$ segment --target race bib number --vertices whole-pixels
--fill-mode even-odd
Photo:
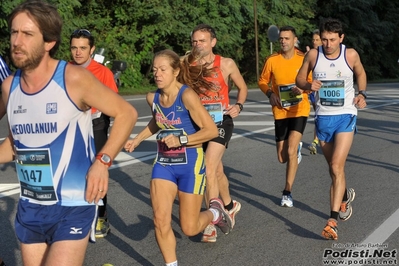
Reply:
[[[222,104],[220,103],[212,103],[210,104],[204,104],[205,109],[206,109],[212,118],[216,125],[221,125],[223,121],[223,111]]]
[[[183,129],[166,129],[160,131],[156,138],[157,140],[157,155],[156,162],[163,164],[187,164],[187,158],[186,147],[180,146],[181,147],[170,148],[163,142],[162,141],[163,138],[171,134],[172,134],[178,137],[184,135],[184,133]]]
[[[35,202],[39,203],[44,201],[49,202],[53,201],[54,203],[58,201],[53,182],[53,177],[50,158],[50,151],[47,149],[28,150],[20,149],[16,149],[16,168],[17,174],[20,184],[21,196],[32,199]]]
[[[345,81],[343,80],[322,80],[322,86],[319,91],[320,104],[324,106],[339,107],[340,107],[344,106],[345,94]]]
[[[295,86],[295,84],[290,84],[286,85],[278,85],[279,91],[280,100],[282,107],[289,107],[297,104],[302,101],[303,97],[302,94],[296,95],[292,92],[292,90]]]

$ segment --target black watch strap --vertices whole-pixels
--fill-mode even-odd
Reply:
[[[269,89],[266,93],[266,95],[270,100],[270,98],[273,93],[273,91]]]
[[[365,99],[367,99],[367,95],[366,91],[362,90],[361,89],[358,93],[358,95],[362,95]]]
[[[237,102],[237,103],[234,104],[237,105],[238,105],[240,110],[240,113],[243,109],[243,104]]]

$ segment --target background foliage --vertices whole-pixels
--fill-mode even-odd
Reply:
[[[110,0],[48,0],[55,4],[64,20],[62,43],[57,58],[70,60],[69,45],[69,35],[77,28],[89,29],[96,38],[96,46],[106,48],[106,60],[123,60],[128,62],[128,69],[123,73],[121,93],[134,90],[138,92],[144,87],[149,87],[151,80],[151,62],[153,53],[168,47],[181,54],[190,49],[190,32],[198,23],[208,23],[216,29],[218,41],[215,51],[236,61],[247,83],[256,83],[257,76],[255,44],[254,0],[113,0],[110,7]],[[290,25],[296,28],[302,50],[311,43],[311,32],[318,27],[319,20],[328,16],[340,19],[344,25],[345,37],[344,42],[347,46],[355,48],[359,53],[367,73],[369,80],[395,78],[399,77],[398,59],[399,55],[399,36],[397,32],[399,28],[399,1],[383,0],[263,0],[256,1],[259,61],[258,69],[262,69],[264,60],[270,53],[270,42],[267,37],[267,30],[270,25],[282,26]],[[9,35],[6,17],[21,0],[0,1],[0,53],[10,64],[9,51]],[[278,43],[273,43],[273,50],[277,51],[279,47]]]

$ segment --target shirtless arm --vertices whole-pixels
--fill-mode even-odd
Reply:
[[[127,102],[120,96],[105,86],[93,75],[88,71],[78,66],[68,65],[66,69],[66,88],[72,100],[77,106],[83,110],[88,110],[89,107],[94,107],[107,115],[114,118],[114,122],[108,139],[103,148],[97,153],[107,153],[113,160],[119,152],[125,143],[131,133],[138,116],[137,112],[134,107]],[[89,170],[87,176],[86,200],[89,202],[95,201],[96,203],[103,195],[97,192],[102,189],[105,195],[108,188],[108,167],[100,162],[99,160],[95,160]]]
[[[139,133],[138,133],[136,137],[127,141],[124,147],[124,149],[128,152],[132,152],[141,142],[154,134],[159,131],[159,129],[158,125],[157,125],[154,117],[152,117],[152,118],[144,129]],[[155,93],[151,92],[147,94],[146,99],[148,104],[152,110],[152,106],[154,98]]]
[[[4,100],[2,99],[0,102],[0,119],[3,118],[3,117],[6,113],[6,105]],[[3,93],[2,95],[4,95]]]
[[[367,78],[366,73],[361,62],[359,55],[354,49],[347,49],[347,55],[346,53],[347,59],[349,64],[352,68],[356,77],[357,87],[358,87],[358,91],[365,90],[366,90],[367,84]],[[361,96],[357,95],[354,99],[354,104],[359,108],[365,108],[367,104],[363,96]]]
[[[311,72],[315,65],[317,57],[317,53],[318,53],[316,49],[312,49],[308,52],[307,52],[303,61],[301,68],[300,68],[296,77],[296,86],[302,89],[303,90],[314,91],[318,91],[321,87],[322,84],[321,81],[314,79],[311,84],[308,81],[308,77],[310,72]]]
[[[182,100],[186,108],[189,112],[191,118],[194,122],[200,129],[193,134],[187,135],[188,141],[187,146],[199,146],[203,143],[208,141],[218,136],[218,130],[213,120],[202,104],[197,94],[190,87],[183,92],[182,96]],[[161,140],[167,145],[168,148],[176,148],[181,146],[180,140],[176,135],[170,134],[165,137]]]
[[[248,92],[247,86],[244,79],[239,70],[235,62],[230,58],[224,58],[222,62],[223,63],[224,63],[228,73],[229,73],[229,76],[234,83],[237,87],[238,91],[237,98],[237,102],[243,104],[246,100]]]
[[[213,120],[202,104],[196,93],[191,89],[186,89],[182,95],[182,99],[185,106],[190,113],[190,116],[200,129],[196,133],[188,135],[188,145],[191,146],[201,144],[214,138],[218,136],[218,130]]]
[[[11,134],[9,134],[0,145],[0,163],[6,163],[10,162],[14,159],[13,140]]]
[[[13,140],[10,131],[9,134],[5,139],[0,145],[0,163],[6,163],[12,161],[14,157]],[[2,91],[0,105],[0,116],[1,114],[0,120],[6,113],[6,106],[7,104],[10,87],[11,86],[12,76],[8,76],[4,81],[1,86]]]
[[[248,89],[244,79],[243,78],[235,62],[230,58],[222,58],[221,64],[222,68],[222,73],[228,73],[226,78],[224,76],[226,84],[228,84],[228,78],[231,78],[238,90],[237,95],[237,101],[235,102],[239,103],[244,104],[246,100],[248,92]],[[225,114],[228,114],[232,116],[232,118],[237,117],[240,112],[240,109],[238,105],[231,105],[228,109],[227,107],[228,112]],[[234,106],[234,110],[233,112],[233,108]]]
[[[350,65],[351,65],[353,70],[356,77],[357,84],[358,88],[358,90],[366,90],[367,82],[367,78],[366,73],[361,62],[359,55],[354,49],[347,49],[347,58]]]
[[[122,97],[115,93],[99,81],[88,71],[79,67],[79,66],[68,65],[66,72],[66,87],[72,99],[81,109],[85,110],[91,107],[98,109],[109,116],[114,118],[114,123],[107,142],[101,151],[108,154],[113,158],[117,155],[131,132],[137,120],[138,114],[134,107],[124,100]]]

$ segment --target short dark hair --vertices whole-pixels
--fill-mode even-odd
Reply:
[[[319,29],[320,33],[327,32],[338,33],[339,37],[341,37],[344,32],[343,31],[342,23],[339,20],[331,18],[327,18],[323,20],[322,20],[320,24]]]
[[[20,13],[25,13],[33,20],[37,23],[38,27],[42,34],[44,42],[50,42],[54,41],[56,42],[53,48],[50,50],[49,54],[52,58],[57,51],[61,42],[62,20],[58,12],[56,7],[50,4],[40,0],[30,0],[32,1],[27,1],[17,6],[11,13],[8,18],[8,26],[11,31],[12,20]]]
[[[216,33],[214,29],[214,28],[207,24],[200,24],[196,26],[191,33],[190,37],[191,35],[191,38],[193,34],[198,31],[209,32],[211,36],[212,40],[214,38],[216,38]]]
[[[320,33],[319,29],[315,29],[312,33],[312,35],[319,35],[320,37]]]
[[[85,29],[77,29],[71,34],[70,39],[70,45],[71,43],[73,38],[77,38],[77,39],[81,38],[85,38],[89,40],[89,45],[91,49],[94,45],[94,38],[89,30]]]
[[[284,26],[280,28],[280,32],[285,31],[291,31],[293,33],[294,37],[297,37],[295,28],[291,26]]]

